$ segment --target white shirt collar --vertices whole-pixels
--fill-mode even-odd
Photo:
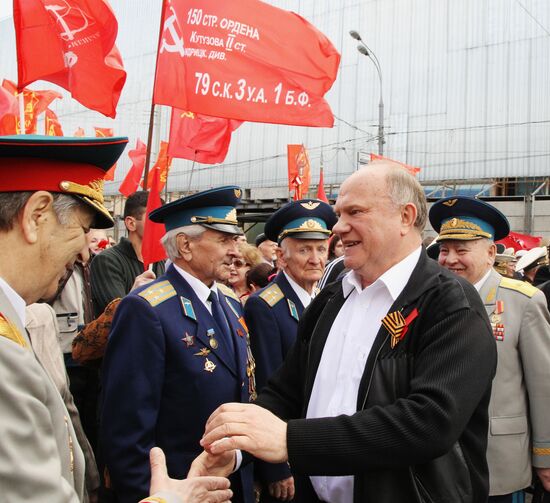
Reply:
[[[4,293],[8,299],[11,304],[21,323],[21,326],[25,327],[26,319],[25,310],[26,304],[24,300],[4,279],[0,277],[0,288]]]
[[[421,251],[421,247],[420,246],[402,260],[383,273],[376,281],[367,287],[369,289],[374,286],[379,287],[382,283],[386,287],[394,302],[407,284],[420,257]],[[364,290],[359,276],[355,271],[351,271],[344,276],[342,282],[342,286],[345,298],[355,289],[359,294]]]
[[[492,268],[489,268],[489,269],[485,275],[477,282],[474,285],[474,286],[478,292],[479,292],[487,280],[491,272]]]
[[[298,297],[302,304],[304,308],[307,307],[311,303],[312,297],[306,290],[299,285],[283,270],[283,273],[292,288]]]
[[[212,287],[210,288],[196,277],[181,268],[174,263],[172,264],[176,270],[189,284],[201,302],[206,305],[209,296],[211,291],[215,292],[217,296],[218,294],[216,282],[213,282]]]

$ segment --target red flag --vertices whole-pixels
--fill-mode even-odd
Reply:
[[[162,20],[163,29],[158,50],[156,75],[153,102],[212,116],[259,122],[331,127],[334,119],[329,104],[322,98],[331,87],[336,77],[340,56],[329,40],[311,24],[297,14],[277,8],[257,0],[202,0],[199,7],[191,0],[165,0]]]
[[[23,133],[32,134],[36,134],[37,130],[37,117],[47,109],[54,99],[63,98],[60,93],[50,90],[33,90],[25,88],[19,93],[16,84],[4,78],[1,86],[8,91],[12,96],[17,97],[22,93],[24,102],[25,126],[25,131],[21,131],[19,112],[15,117],[16,130],[11,134],[19,134]]]
[[[241,125],[242,121],[207,116],[172,108],[168,153],[171,157],[187,159],[206,164],[218,164],[224,161],[228,151],[232,132]]]
[[[108,128],[94,127],[95,137],[114,137],[113,128]],[[116,163],[105,173],[104,180],[106,181],[110,181],[114,180],[114,176],[117,164]]]
[[[18,115],[19,111],[18,101],[15,96],[3,87],[0,87],[0,117],[1,117],[7,114],[14,115]]]
[[[4,87],[0,87],[0,135],[6,135],[17,134],[17,120],[19,112],[19,107],[18,100],[8,91]]]
[[[166,254],[164,249],[160,242],[165,233],[165,229],[164,224],[154,223],[149,218],[150,213],[161,206],[160,190],[162,190],[161,183],[161,169],[156,167],[151,170],[152,177],[152,181],[147,202],[146,213],[146,217],[144,225],[142,244],[142,253],[144,266],[144,270],[147,270],[149,265],[166,258]]]
[[[153,182],[153,177],[155,173],[155,169],[158,167],[160,180],[159,185],[159,191],[162,191],[167,181],[169,171],[172,162],[172,158],[168,156],[168,142],[162,141],[160,143],[160,148],[158,157],[152,169],[149,171],[147,181],[147,187],[151,187]]]
[[[47,109],[45,119],[45,134],[49,136],[63,136],[62,128],[57,116],[51,109]]]
[[[317,199],[323,201],[327,203],[329,203],[329,201],[326,195],[324,188],[324,177],[323,168],[320,169],[320,174],[319,183],[317,191]]]
[[[508,236],[501,240],[496,242],[504,244],[507,248],[512,247],[516,252],[519,250],[529,250],[536,247],[540,246],[541,237],[528,235],[515,232],[510,232]]]
[[[417,176],[415,175],[420,172],[421,168],[412,166],[386,157],[384,157],[374,153],[370,153],[370,159],[371,161],[378,160],[383,160],[392,162],[398,164],[409,171],[413,176]]]
[[[94,127],[95,137],[113,137],[114,133],[112,128],[108,128]]]
[[[14,0],[14,19],[17,47],[18,77],[19,89],[37,80],[45,80],[58,85],[70,92],[74,99],[90,109],[96,110],[110,117],[115,117],[118,100],[126,78],[120,54],[115,45],[118,27],[115,16],[106,0]]]
[[[136,142],[136,148],[127,152],[132,162],[132,166],[119,187],[119,192],[125,196],[128,197],[138,190],[139,184],[143,173],[146,157],[146,145],[138,138]]]
[[[85,132],[83,128],[79,127],[74,133],[73,136],[76,137],[83,137],[85,136]]]
[[[289,190],[294,192],[294,200],[298,200],[306,197],[309,190],[310,180],[310,163],[307,151],[303,145],[292,145],[287,145],[288,167]]]

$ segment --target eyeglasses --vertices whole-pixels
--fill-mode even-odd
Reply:
[[[249,266],[251,265],[242,260],[238,259],[234,259],[232,263],[232,265],[236,267],[237,268],[241,268],[245,266],[251,267]]]

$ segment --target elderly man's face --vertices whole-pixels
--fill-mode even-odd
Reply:
[[[361,277],[364,287],[373,282],[387,270],[396,263],[395,257],[399,250],[402,225],[400,208],[396,207],[388,196],[385,178],[378,173],[371,171],[363,173],[359,172],[347,179],[342,185],[335,207],[335,212],[339,215],[339,219],[332,231],[340,235],[344,248],[344,262],[346,267],[354,270]]]
[[[278,257],[278,265],[297,282],[300,286],[309,291],[310,287],[322,277],[324,270],[328,254],[327,240],[310,240],[287,237],[283,241],[279,250]]]
[[[263,258],[267,261],[271,262],[275,261],[277,257],[276,253],[277,247],[277,243],[270,240],[265,240],[257,247],[262,254]]]
[[[41,293],[38,298],[50,299],[55,295],[60,281],[73,267],[76,260],[86,263],[89,259],[89,254],[86,234],[89,230],[93,219],[92,210],[84,206],[78,206],[69,211],[68,219],[63,223],[59,222],[53,210],[49,211],[45,219],[39,239],[40,253],[39,273],[36,277],[37,285],[36,291]]]
[[[237,255],[236,239],[236,235],[221,232],[210,229],[207,229],[200,237],[189,241],[189,246],[191,253],[191,258],[188,263],[188,267],[192,270],[194,276],[209,286],[215,281],[226,281],[230,275],[230,269],[234,259]]]
[[[478,239],[470,241],[454,240],[445,240],[440,243],[440,251],[438,260],[441,265],[458,275],[463,277],[473,284],[482,279],[494,262],[496,250],[494,243],[486,239]]]

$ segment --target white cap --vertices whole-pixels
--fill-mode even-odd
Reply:
[[[546,255],[547,251],[546,247],[536,247],[524,253],[518,261],[515,268],[516,272],[518,272],[528,267],[533,264],[538,260]]]

